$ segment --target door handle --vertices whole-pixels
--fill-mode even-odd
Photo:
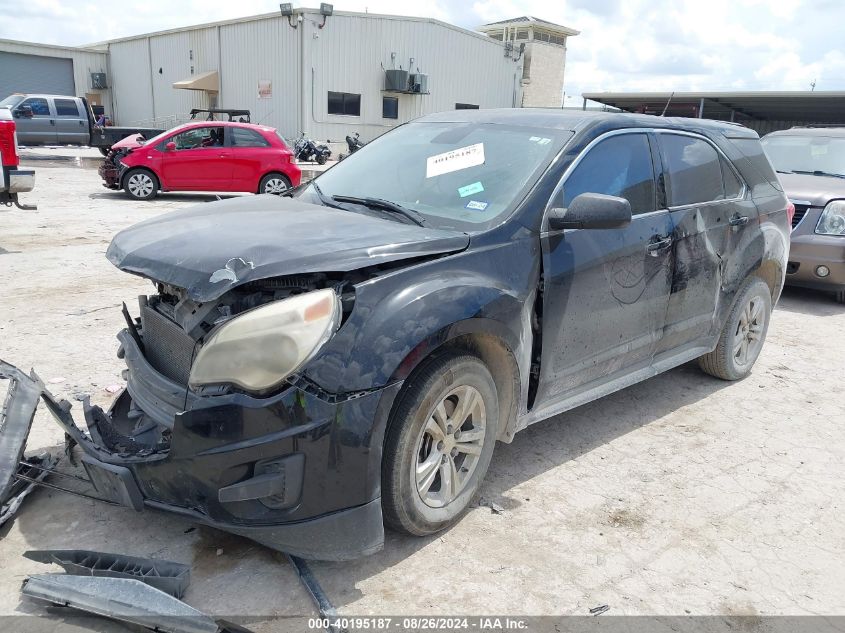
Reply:
[[[647,246],[647,252],[652,256],[658,256],[663,251],[667,250],[671,245],[673,240],[671,236],[655,236]]]
[[[744,226],[748,224],[749,218],[746,216],[740,216],[737,214],[730,218],[729,223],[732,226]]]
[[[56,125],[56,123],[54,119],[50,119],[50,124],[54,126]]]

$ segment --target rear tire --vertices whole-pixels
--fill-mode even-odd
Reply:
[[[159,183],[157,178],[153,173],[146,169],[136,168],[129,171],[125,176],[123,182],[123,187],[127,195],[131,198],[138,200],[151,200],[156,196],[159,188]]]
[[[706,373],[723,380],[734,381],[746,377],[750,372],[762,349],[769,323],[772,307],[770,290],[767,284],[757,277],[750,277],[740,291],[723,328],[716,349],[698,358],[700,368]]]
[[[417,536],[429,535],[451,526],[466,512],[487,471],[495,445],[499,419],[498,398],[495,384],[487,367],[476,356],[454,352],[431,360],[414,374],[391,417],[384,446],[382,469],[382,504],[385,523],[394,530]]]
[[[318,154],[316,158],[316,162],[320,165],[324,165],[327,161],[327,157],[326,156],[322,154]]]
[[[267,194],[281,195],[291,188],[291,183],[289,179],[281,173],[274,172],[264,176],[259,183],[258,192],[260,194],[269,193]]]

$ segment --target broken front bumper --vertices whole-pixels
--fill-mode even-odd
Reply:
[[[147,507],[174,512],[201,523],[244,536],[279,550],[305,558],[336,560],[352,559],[381,549],[384,537],[380,501],[381,436],[372,429],[381,428],[400,384],[340,402],[292,386],[271,398],[254,398],[241,393],[203,398],[161,375],[147,362],[136,342],[126,330],[119,336],[127,366],[127,388],[107,412],[84,404],[88,434],[76,425],[67,402],[56,400],[34,374],[30,377],[4,364],[25,389],[9,396],[13,407],[20,394],[36,392],[63,430],[84,452],[82,462],[93,485],[104,498],[138,510]],[[124,433],[126,415],[139,408],[170,428],[168,442],[140,448]]]

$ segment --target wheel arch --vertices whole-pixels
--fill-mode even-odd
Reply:
[[[125,182],[126,178],[131,172],[140,170],[149,172],[155,179],[160,190],[164,185],[160,176],[155,170],[145,165],[137,165],[135,166],[129,166],[120,177],[119,186],[120,190],[125,188]]]
[[[504,326],[490,319],[476,318],[456,323],[423,340],[402,360],[391,377],[391,382],[404,381],[406,385],[412,382],[414,375],[419,373],[426,364],[449,353],[468,353],[479,358],[490,372],[497,389],[500,418],[497,439],[508,442],[512,440],[515,422],[522,393],[521,374],[513,346],[506,341],[509,337]],[[393,403],[387,423],[389,427],[393,412],[407,389],[404,384]]]

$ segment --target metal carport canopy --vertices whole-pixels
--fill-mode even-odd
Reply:
[[[661,115],[667,103],[672,98],[665,116],[699,116],[698,108],[703,104],[705,118],[731,120],[732,111],[736,120],[751,119],[766,121],[795,121],[827,123],[845,122],[845,91],[790,91],[776,92],[758,91],[754,92],[666,92],[621,93],[601,92],[583,94],[584,99],[591,100],[627,111]]]

